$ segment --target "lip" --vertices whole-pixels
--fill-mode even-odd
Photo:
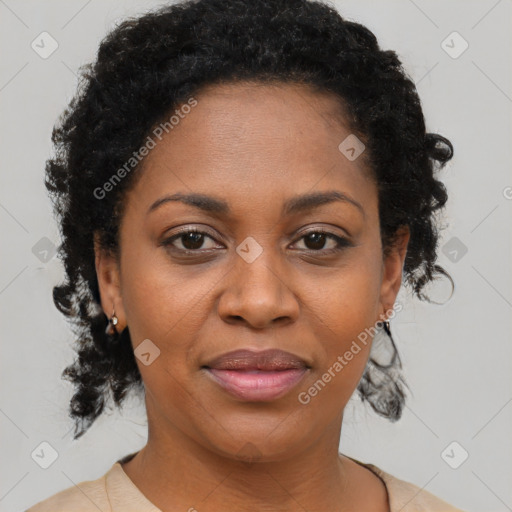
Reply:
[[[208,368],[207,371],[220,386],[236,398],[246,401],[265,401],[274,400],[283,396],[296,386],[308,370],[306,367],[300,368],[277,371],[245,370],[221,370]]]
[[[304,376],[310,367],[303,359],[291,353],[276,349],[271,349],[262,351],[238,350],[224,354],[203,366],[209,376],[226,391],[236,398],[246,401],[265,401],[274,400],[287,394]]]
[[[251,370],[276,371],[308,367],[308,364],[300,357],[292,353],[277,349],[269,349],[261,351],[257,351],[246,349],[241,349],[226,353],[212,360],[204,365],[204,367],[221,370]]]

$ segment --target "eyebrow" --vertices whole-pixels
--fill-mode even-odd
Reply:
[[[364,217],[365,212],[361,204],[346,194],[335,190],[331,191],[311,193],[293,197],[285,202],[282,211],[282,216],[287,216],[315,208],[322,205],[338,201],[346,204],[350,204],[358,208]],[[182,194],[184,193],[175,193],[175,194],[163,196],[154,202],[149,208],[147,214],[151,213],[164,204],[177,201],[197,208],[206,212],[221,215],[229,215],[231,212],[229,205],[226,201],[207,195],[196,193]]]

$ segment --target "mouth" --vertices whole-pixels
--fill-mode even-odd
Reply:
[[[241,350],[228,353],[210,362],[202,367],[215,383],[235,398],[245,401],[269,401],[277,399],[285,395],[299,383],[310,369],[309,365],[302,359],[291,353],[273,349],[257,352],[246,350]]]

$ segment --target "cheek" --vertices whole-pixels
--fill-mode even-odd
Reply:
[[[314,325],[314,336],[318,341],[318,367],[313,378],[322,380],[316,386],[326,402],[334,401],[338,404],[346,402],[355,389],[365,368],[371,347],[373,328],[378,318],[379,308],[380,274],[374,258],[366,261],[362,257],[358,263],[344,269],[331,279],[325,280],[322,288],[308,298],[312,313],[309,321]],[[314,394],[315,390],[309,390]],[[327,402],[325,406],[329,409]]]
[[[179,267],[170,263],[164,249],[151,249],[146,252],[134,243],[133,247],[127,245],[121,269],[123,303],[130,331],[130,335],[134,351],[138,354],[137,348],[144,340],[150,340],[153,345],[145,343],[158,355],[150,365],[145,365],[138,357],[136,361],[147,389],[162,394],[162,399],[167,400],[168,393],[172,391],[173,396],[180,396],[183,384],[190,378],[190,367],[195,345],[208,316],[211,306],[208,301],[215,284],[221,280],[223,275],[221,269],[211,268],[192,272],[190,266]],[[178,397],[174,402],[179,403]]]
[[[171,263],[163,248],[150,248],[145,251],[133,243],[133,247],[127,244],[121,269],[122,293],[123,304],[133,341],[149,338],[162,348],[179,345],[183,337],[183,332],[191,334],[194,332],[194,325],[198,324],[201,300],[212,286],[211,280],[216,277],[206,272],[191,272],[189,267],[180,267]]]
[[[209,290],[204,280],[194,285],[178,271],[155,260],[151,263],[146,259],[136,257],[135,253],[126,259],[124,268],[123,291],[123,303],[130,331],[130,335],[135,354],[149,351],[151,362],[147,366],[142,358],[137,357],[136,361],[147,391],[158,403],[163,404],[174,414],[187,407],[186,401],[182,400],[183,386],[188,377],[187,357],[197,333],[204,320],[198,303],[203,295]]]
[[[314,288],[310,287],[311,291],[304,300],[306,304],[313,308],[319,326],[325,325],[331,334],[330,338],[336,338],[333,344],[335,348],[342,349],[347,340],[356,338],[360,332],[374,324],[378,318],[380,299],[380,269],[373,256],[366,256],[362,252],[342,269],[322,280],[322,286]]]

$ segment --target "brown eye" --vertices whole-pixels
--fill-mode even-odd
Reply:
[[[341,250],[345,247],[348,247],[352,245],[348,239],[338,236],[332,233],[325,232],[317,229],[317,230],[309,232],[302,236],[297,243],[302,242],[305,246],[304,248],[312,252],[327,253],[333,252]]]
[[[194,232],[189,232],[181,235],[181,241],[183,245],[186,249],[192,250],[201,248],[203,244],[204,240],[204,236],[202,233]]]
[[[327,238],[327,235],[324,233],[310,233],[304,237],[306,247],[309,249],[318,250],[323,249]]]
[[[201,250],[206,250],[218,247],[214,240],[211,236],[204,232],[199,231],[195,229],[186,229],[168,238],[161,243],[163,245],[179,252],[201,252]],[[210,240],[210,246],[205,246],[208,240]]]

